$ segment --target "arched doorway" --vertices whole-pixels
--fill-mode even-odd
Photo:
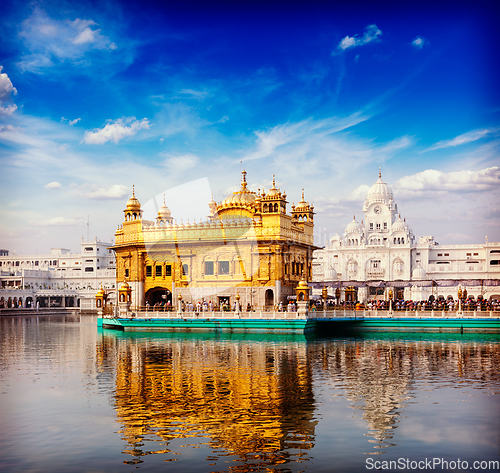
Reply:
[[[274,294],[272,289],[267,289],[265,293],[265,305],[268,306],[273,306],[274,304]]]
[[[357,290],[358,288],[351,286],[349,286],[345,288],[345,301],[348,302],[356,302],[357,300]]]
[[[168,288],[156,287],[147,291],[145,297],[145,301],[150,304],[148,306],[153,307],[156,305],[163,306],[170,302],[170,307],[172,303],[172,293]]]

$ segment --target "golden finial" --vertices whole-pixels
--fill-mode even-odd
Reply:
[[[275,187],[275,176],[273,173],[273,190]]]
[[[133,197],[135,197],[135,186],[133,183]]]
[[[246,170],[243,170],[242,173],[242,180],[241,185],[242,189],[246,189],[247,185],[246,178],[246,174],[247,174]]]
[[[379,167],[379,178],[381,178],[381,167]]]
[[[164,196],[164,206],[166,206],[165,197],[165,193]]]

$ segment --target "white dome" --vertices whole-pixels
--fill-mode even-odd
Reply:
[[[362,234],[363,230],[363,229],[360,223],[357,222],[354,217],[352,222],[347,225],[345,232],[346,234],[355,233]]]
[[[401,231],[402,232],[406,232],[408,228],[408,225],[399,217],[397,221],[392,225],[392,231],[395,232]]]
[[[367,195],[367,199],[369,203],[378,202],[385,202],[393,199],[393,194],[391,189],[388,184],[383,181],[380,176],[376,183],[372,185]]]
[[[412,279],[417,280],[422,280],[426,279],[426,272],[419,262],[419,265],[413,270],[412,275]]]

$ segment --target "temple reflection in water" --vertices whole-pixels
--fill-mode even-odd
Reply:
[[[354,416],[364,420],[364,454],[374,454],[390,450],[395,443],[396,430],[405,417],[404,410],[417,389],[436,389],[444,384],[458,383],[455,387],[476,384],[498,384],[500,377],[497,367],[500,363],[498,341],[493,340],[489,343],[441,338],[439,334],[425,339],[404,339],[376,338],[307,340],[301,335],[291,336],[227,335],[220,339],[212,334],[104,334],[98,346],[98,359],[103,368],[112,366],[116,373],[115,406],[122,436],[128,446],[124,452],[134,457],[129,463],[140,462],[142,456],[155,453],[172,454],[169,445],[176,439],[194,439],[187,446],[207,446],[213,451],[207,462],[226,456],[238,457],[243,465],[230,467],[229,471],[255,471],[245,464],[251,459],[253,468],[262,468],[289,462],[308,462],[317,440],[317,427],[322,418],[318,411],[318,389],[327,390],[334,396],[340,396]],[[149,449],[146,440],[161,440],[162,449]]]

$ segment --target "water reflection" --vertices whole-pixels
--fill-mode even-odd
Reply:
[[[448,387],[487,387],[499,395],[500,359],[498,336],[463,335],[454,339],[452,335],[418,335],[406,338],[377,335],[372,338],[309,340],[302,336],[215,335],[115,333],[103,330],[98,347],[98,360],[104,366],[115,365],[115,407],[122,429],[120,433],[127,444],[128,463],[141,463],[145,455],[162,453],[167,461],[175,461],[179,452],[169,448],[175,439],[192,439],[183,445],[192,448],[207,448],[210,453],[206,459],[211,466],[224,457],[237,457],[239,465],[227,467],[229,471],[255,471],[277,465],[305,462],[315,459],[312,451],[317,441],[317,425],[327,414],[320,412],[326,401],[314,397],[320,388],[347,401],[347,407],[365,422],[364,434],[369,442],[357,442],[363,454],[379,454],[396,446],[395,433],[405,416],[405,410],[422,391]],[[149,442],[161,440],[161,448],[148,448]]]
[[[189,338],[179,339],[117,338],[113,336],[102,336],[102,352],[117,358],[115,399],[117,415],[123,426],[122,435],[129,445],[125,452],[135,457],[134,462],[141,461],[139,457],[153,453],[171,453],[166,449],[149,451],[143,442],[153,434],[161,438],[167,447],[173,438],[203,438],[213,451],[210,460],[216,460],[223,456],[236,455],[245,463],[251,460],[253,469],[293,461],[301,461],[314,444],[315,406],[307,345],[304,339],[290,337],[283,341],[232,339]],[[234,471],[251,471],[248,466],[230,468]]]

